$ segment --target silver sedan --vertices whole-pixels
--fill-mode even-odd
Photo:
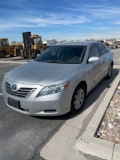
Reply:
[[[86,95],[105,77],[110,78],[112,73],[113,63],[113,53],[105,46],[102,43],[93,41],[86,41],[84,42],[77,42],[61,43],[47,49],[39,56],[36,59],[29,63],[19,67],[9,72],[4,78],[2,85],[2,92],[6,103],[10,108],[22,113],[29,115],[40,116],[53,116],[65,114],[66,112],[78,113],[83,106],[85,99]]]

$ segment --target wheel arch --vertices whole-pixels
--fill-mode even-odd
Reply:
[[[85,87],[86,95],[87,93],[87,85],[86,81],[81,81],[76,87],[74,91],[74,93],[76,89],[81,85],[83,85]]]

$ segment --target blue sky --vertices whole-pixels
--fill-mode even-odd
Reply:
[[[95,39],[100,39],[113,38],[120,39],[120,0],[59,0],[61,1],[55,0],[5,0],[0,2],[0,37],[8,37],[10,42],[15,40],[18,41],[22,41],[22,32],[30,31],[34,34],[38,34],[42,36],[42,39],[52,39],[54,38],[58,40],[82,40],[94,38]]]

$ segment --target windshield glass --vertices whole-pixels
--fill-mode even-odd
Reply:
[[[58,63],[73,64],[78,64],[82,62],[83,60],[86,48],[86,46],[54,46],[52,47],[51,47],[46,50],[39,56],[34,60],[37,61],[38,61],[50,63]]]

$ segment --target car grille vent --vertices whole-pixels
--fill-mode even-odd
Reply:
[[[19,88],[18,90],[14,91],[12,90],[10,85],[7,81],[5,84],[5,89],[8,94],[18,97],[25,98],[29,97],[36,89],[37,88]]]

